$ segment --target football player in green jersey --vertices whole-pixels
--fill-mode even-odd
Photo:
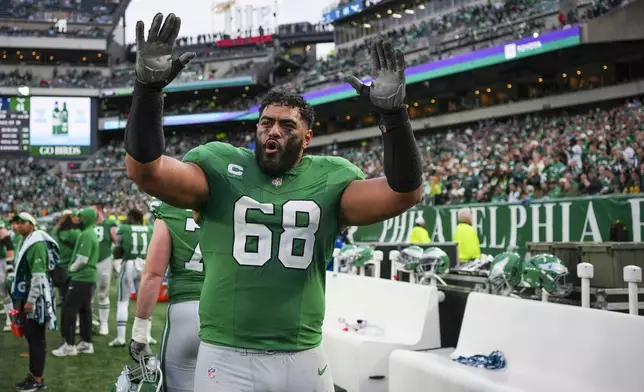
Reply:
[[[198,218],[193,211],[172,207],[154,198],[150,204],[150,210],[155,218],[153,235],[148,250],[145,268],[137,297],[136,312],[130,345],[131,356],[135,359],[150,353],[147,343],[147,333],[150,317],[156,303],[166,270],[168,270],[168,288],[169,302],[161,349],[161,358],[162,370],[165,377],[165,392],[193,392],[194,373],[200,341],[198,334],[199,318],[198,314],[199,300],[205,275],[203,271],[202,257],[199,244],[199,233]]]
[[[126,344],[126,326],[128,318],[128,307],[131,293],[136,293],[141,274],[144,268],[147,251],[150,240],[152,236],[152,228],[143,224],[143,216],[142,212],[136,209],[131,209],[127,215],[127,223],[119,226],[117,231],[115,245],[113,252],[114,258],[123,260],[123,264],[120,270],[118,280],[118,298],[116,319],[117,329],[117,337],[108,344],[112,347],[124,347]],[[151,345],[157,342],[149,337],[150,330],[147,330],[148,338]]]
[[[98,219],[94,229],[98,237],[99,243],[99,261],[97,265],[98,278],[97,279],[96,296],[98,300],[98,310],[100,325],[99,330],[99,334],[105,336],[109,334],[108,322],[109,320],[110,304],[109,293],[113,267],[112,244],[116,242],[117,227],[118,223],[114,220],[105,218],[103,202],[94,203],[93,208],[97,211]]]
[[[396,216],[419,202],[422,196],[422,167],[420,154],[405,106],[405,66],[402,52],[393,50],[391,43],[377,39],[372,48],[373,81],[369,87],[353,76],[347,80],[359,93],[364,109],[379,111],[383,136],[385,177],[366,180],[358,168],[343,158],[303,155],[313,136],[314,110],[302,97],[290,93],[273,91],[266,96],[259,109],[255,151],[215,142],[190,150],[182,162],[163,154],[165,142],[162,127],[163,89],[196,54],[188,52],[173,60],[173,46],[180,29],[180,20],[172,13],[163,22],[163,15],[156,14],[145,41],[143,21],[136,25],[137,49],[136,78],[125,136],[127,174],[142,190],[173,206],[200,211],[200,243],[206,276],[202,290],[199,312],[201,342],[195,371],[194,392],[218,391],[235,392],[252,390],[271,391],[333,391],[330,366],[321,347],[325,302],[326,265],[332,254],[335,240],[343,227],[376,223]]]
[[[6,284],[6,276],[13,271],[14,248],[10,233],[4,220],[0,220],[0,297],[4,298],[3,303],[3,307],[5,314],[5,324],[2,331],[6,332],[11,330],[11,324],[10,319],[7,313],[10,308],[12,308],[11,303],[11,299],[8,294],[8,288]]]

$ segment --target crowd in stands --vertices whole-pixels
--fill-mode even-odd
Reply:
[[[424,135],[419,133],[418,140],[424,159],[425,203],[438,205],[486,202],[516,202],[588,195],[641,193],[644,187],[644,106],[639,98],[609,109],[595,109],[582,113],[537,114],[483,122]],[[124,144],[120,140],[110,143],[80,165],[74,164],[73,168],[31,159],[26,164],[22,161],[0,161],[0,174],[5,182],[0,198],[0,211],[10,208],[49,212],[86,204],[99,197],[121,213],[134,206],[144,209],[147,198],[126,176],[123,169],[125,154]],[[359,147],[330,145],[311,153],[343,156],[359,166],[368,177],[384,176],[381,141],[377,138],[363,141]],[[166,153],[179,158],[196,145],[215,140],[231,143],[238,146],[250,147],[254,145],[252,132],[232,134],[221,133],[175,134],[168,136]]]
[[[4,26],[0,27],[0,36],[21,37],[57,37],[80,38],[105,38],[107,35],[106,31],[97,27],[92,27],[69,29],[62,31],[59,29],[52,25],[51,27],[45,30],[35,29],[27,29],[14,26],[12,27]]]
[[[453,56],[463,51],[483,48],[498,43],[494,39],[502,36],[503,40],[516,39],[553,29],[563,27],[555,25],[546,26],[543,18],[534,16],[544,14],[544,8],[539,0],[506,0],[501,2],[468,6],[457,11],[428,18],[418,23],[406,24],[385,34],[393,43],[395,47],[405,51],[410,66]],[[371,70],[367,48],[370,40],[348,47],[343,47],[323,61],[311,61],[301,64],[302,67],[291,75],[286,86],[301,91],[321,88],[331,84],[342,82],[346,74],[368,75]],[[219,37],[215,34],[178,39],[181,47],[195,46],[203,59],[229,56],[238,51],[222,50],[209,46]],[[234,66],[230,71],[222,74],[205,71],[183,75],[184,80],[200,80],[238,75],[245,73],[252,73],[252,61],[246,67]],[[112,78],[88,78],[85,83],[99,87],[127,87],[133,79],[121,78],[123,71],[116,71]],[[609,10],[614,1],[599,1],[592,14],[596,16]],[[444,41],[449,37],[457,37],[459,41],[457,48],[446,49],[434,43]],[[255,45],[240,53],[244,55],[266,53],[266,45]],[[60,81],[49,86],[60,86]],[[554,8],[545,11],[554,12]]]
[[[30,20],[33,21],[51,21],[63,18],[69,22],[78,23],[111,23],[113,14],[121,2],[121,0],[0,0],[0,17],[6,17]]]

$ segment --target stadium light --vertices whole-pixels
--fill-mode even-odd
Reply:
[[[410,14],[415,14],[415,11],[412,9],[407,9],[406,8],[405,13]]]
[[[422,4],[417,7],[421,10],[424,10],[425,9],[425,5]]]
[[[538,38],[539,37],[539,33],[538,32],[534,32],[533,34],[533,38]]]
[[[602,67],[604,71],[608,69],[608,66],[607,65],[603,65]]]
[[[364,23],[363,27],[368,29],[372,27],[371,26],[369,23]]]
[[[398,18],[396,19],[403,17],[400,15],[401,14],[396,13],[392,14],[393,19],[394,18]]]

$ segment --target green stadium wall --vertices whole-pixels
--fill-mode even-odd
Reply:
[[[527,203],[496,203],[414,208],[397,217],[378,224],[360,227],[354,234],[354,240],[358,242],[405,243],[417,217],[422,216],[433,242],[448,242],[452,240],[452,233],[457,224],[457,212],[461,207],[471,207],[473,218],[473,225],[478,231],[482,253],[495,255],[512,247],[523,255],[526,242],[602,242],[610,240],[610,228],[613,221],[620,220],[627,225],[630,241],[641,242],[644,222],[644,194],[631,196],[605,196],[546,200]]]

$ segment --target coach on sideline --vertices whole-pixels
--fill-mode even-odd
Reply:
[[[16,384],[16,391],[33,391],[45,389],[43,374],[44,370],[46,353],[46,329],[55,330],[56,324],[56,317],[53,299],[53,287],[51,283],[50,273],[59,262],[59,249],[55,240],[42,230],[38,230],[35,218],[26,212],[22,212],[12,218],[16,232],[22,236],[22,240],[18,249],[14,267],[15,275],[11,289],[11,294],[15,308],[20,311],[19,320],[24,329],[24,335],[28,343],[29,351],[29,373],[23,381]]]

